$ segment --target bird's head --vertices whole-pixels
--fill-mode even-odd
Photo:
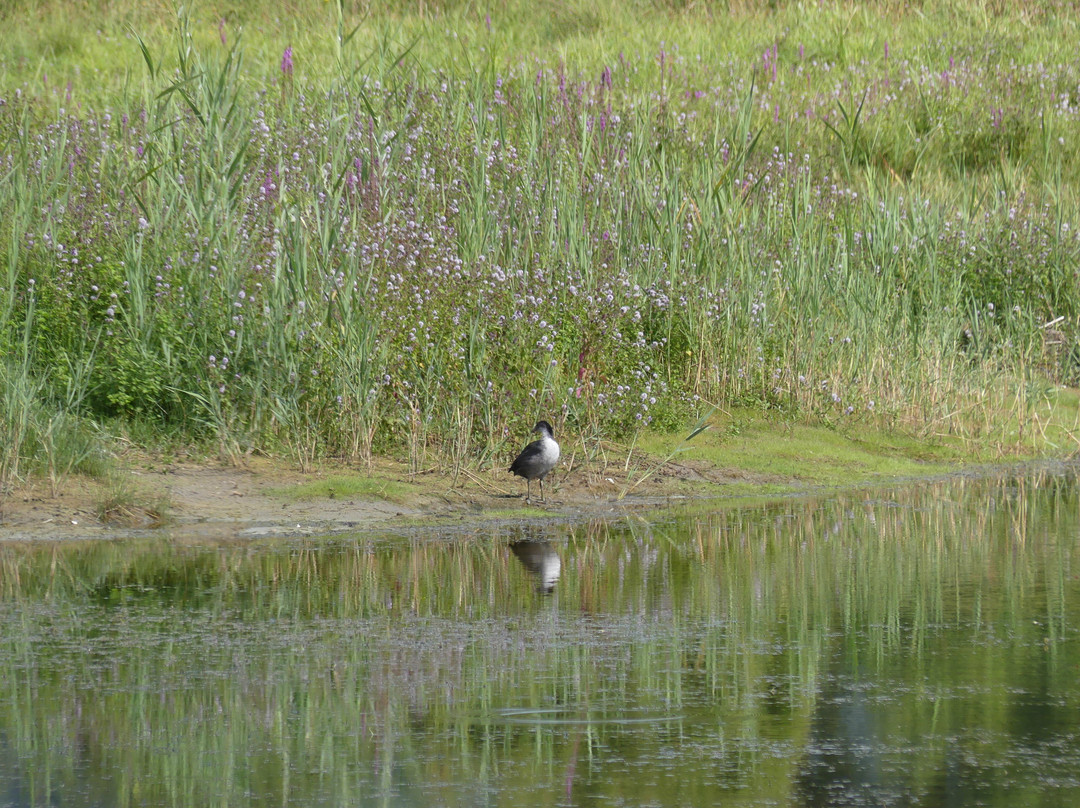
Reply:
[[[539,420],[531,431],[536,434],[541,434],[553,438],[553,430],[550,424],[545,420]]]

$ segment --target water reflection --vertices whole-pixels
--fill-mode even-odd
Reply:
[[[547,540],[532,538],[513,540],[509,545],[510,549],[523,566],[537,579],[537,589],[540,593],[547,594],[553,593],[561,572],[561,560],[553,545]]]
[[[969,805],[1080,804],[1080,575],[1080,498],[1073,473],[956,480],[838,497],[522,530],[499,525],[445,535],[362,536],[258,545],[107,542],[47,547],[0,545],[0,804],[283,805],[531,804],[784,805]],[[558,598],[535,596],[556,586]]]
[[[910,802],[905,796],[909,791],[906,771],[892,770],[883,755],[894,746],[898,738],[890,737],[891,727],[882,721],[886,716],[862,682],[873,678],[872,670],[856,674],[837,670],[826,677],[817,696],[807,746],[795,778],[795,790],[799,797],[798,804],[808,806],[905,804]],[[840,657],[842,667],[846,667],[847,659]]]

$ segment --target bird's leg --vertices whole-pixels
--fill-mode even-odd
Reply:
[[[527,479],[527,494],[525,502],[528,504],[531,504],[531,480]]]
[[[546,498],[544,494],[543,485],[543,477],[539,478],[540,491],[541,495],[540,500],[542,502],[546,502]]]

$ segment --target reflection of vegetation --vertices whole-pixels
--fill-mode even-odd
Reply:
[[[1080,716],[1075,679],[1077,605],[1072,565],[1078,526],[1077,489],[1071,477],[960,481],[891,492],[736,509],[661,522],[592,523],[563,535],[555,527],[524,536],[519,528],[456,537],[208,547],[107,542],[68,546],[0,547],[0,737],[14,752],[0,757],[0,782],[19,783],[37,804],[77,791],[107,804],[362,803],[392,796],[427,803],[475,802],[475,790],[500,789],[508,802],[535,801],[537,783],[551,785],[553,802],[572,784],[574,797],[705,804],[740,794],[749,802],[792,800],[791,788],[814,794],[823,770],[866,771],[867,761],[838,749],[854,723],[870,738],[881,786],[912,795],[940,789],[950,760],[964,759],[959,782],[981,780],[985,804],[1008,805],[1039,788],[1036,769],[1077,753],[1068,739]],[[509,540],[548,539],[562,557],[561,579],[551,598],[536,595],[535,582],[508,550]],[[1029,759],[1022,756],[1028,736],[1046,740]],[[1008,783],[996,771],[1006,756],[1013,756]]]

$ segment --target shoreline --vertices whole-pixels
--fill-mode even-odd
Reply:
[[[171,464],[151,470],[128,469],[136,493],[127,511],[103,522],[97,515],[102,498],[107,495],[105,483],[72,476],[53,497],[47,481],[38,481],[10,492],[0,509],[0,542],[78,541],[108,539],[177,538],[242,541],[333,534],[382,528],[390,530],[453,526],[471,520],[574,519],[709,498],[704,476],[669,462],[638,485],[617,480],[614,471],[581,466],[560,470],[549,484],[547,502],[524,503],[525,484],[507,473],[504,480],[493,474],[464,471],[456,475],[429,471],[410,474],[402,464],[378,460],[371,470],[331,462],[314,471],[301,472],[278,460],[257,458],[242,468],[213,463]],[[151,503],[167,502],[159,519]],[[752,475],[743,475],[745,482],[767,482]],[[620,497],[630,484],[635,491]]]
[[[243,469],[208,463],[172,464],[128,470],[136,491],[128,510],[102,522],[96,512],[106,488],[102,482],[73,476],[53,498],[47,482],[38,482],[8,493],[0,507],[0,544],[161,539],[174,542],[248,542],[384,530],[391,533],[452,529],[463,525],[499,522],[571,521],[616,516],[647,510],[708,504],[720,508],[751,500],[820,495],[859,489],[923,483],[958,476],[982,477],[1044,468],[1051,474],[1077,468],[1075,459],[1023,459],[992,463],[931,464],[924,472],[877,475],[837,482],[765,474],[747,469],[707,467],[701,463],[658,460],[638,482],[626,480],[624,468],[593,463],[560,469],[549,488],[548,502],[528,504],[510,476],[464,471],[453,475],[430,471],[410,475],[404,465],[378,460],[370,470],[330,463],[305,474],[279,460],[256,458]],[[168,502],[159,517],[143,503]]]

